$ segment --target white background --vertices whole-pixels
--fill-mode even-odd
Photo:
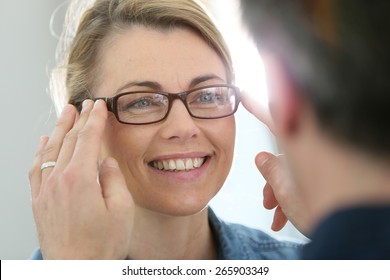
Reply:
[[[63,0],[30,0],[12,1],[0,0],[0,83],[1,105],[0,173],[2,181],[0,188],[0,259],[28,259],[38,244],[32,216],[28,174],[40,136],[51,133],[56,117],[48,92],[48,74],[54,63],[55,48],[57,41],[50,31],[50,17]],[[237,136],[235,158],[232,171],[222,191],[212,202],[213,207],[219,216],[226,220],[240,223],[262,229],[269,232],[273,213],[262,208],[262,189],[264,181],[254,165],[254,158],[257,152],[264,150],[273,151],[273,142],[266,128],[241,108],[236,116],[237,122]],[[290,225],[277,235],[283,237],[302,238]],[[55,19],[53,27],[54,31],[60,33],[63,10]],[[214,10],[222,2],[225,6],[235,1],[215,1]]]

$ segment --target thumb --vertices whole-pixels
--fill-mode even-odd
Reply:
[[[264,198],[263,205],[268,209],[276,208],[272,225],[272,230],[277,231],[281,230],[286,224],[288,220],[280,204],[280,202],[275,194],[279,194],[281,190],[285,190],[287,187],[283,178],[285,178],[283,172],[282,163],[280,158],[272,154],[264,152],[262,152],[257,155],[255,160],[258,168],[261,173],[266,181],[266,184],[263,191]]]
[[[270,184],[274,189],[274,186],[279,184],[280,178],[282,178],[283,173],[282,175],[283,170],[281,164],[281,163],[278,157],[270,153],[266,152],[261,152],[256,156],[255,161],[257,167],[269,185]]]
[[[115,202],[125,202],[125,204],[129,204],[129,198],[132,202],[132,198],[129,191],[124,177],[121,171],[117,162],[114,158],[106,158],[102,163],[100,167],[99,178],[102,190],[103,198],[105,199],[108,209]]]

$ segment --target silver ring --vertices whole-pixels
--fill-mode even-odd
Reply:
[[[56,163],[55,161],[48,161],[50,162],[46,162],[42,163],[41,167],[41,171],[47,168],[53,167],[57,164]]]

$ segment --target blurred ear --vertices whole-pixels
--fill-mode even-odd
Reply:
[[[269,105],[270,113],[274,123],[276,136],[293,136],[299,128],[300,111],[302,104],[298,94],[297,93],[297,89],[280,61],[275,55],[270,54],[261,55],[264,62],[266,73],[269,98]]]

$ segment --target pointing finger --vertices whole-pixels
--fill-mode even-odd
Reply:
[[[64,170],[73,156],[75,147],[78,139],[79,132],[85,125],[89,117],[90,112],[93,107],[93,100],[85,99],[82,105],[82,110],[78,119],[75,123],[72,129],[65,135],[61,149],[61,150],[58,156],[57,165],[57,169],[61,172]]]
[[[97,171],[99,156],[101,148],[102,137],[105,129],[107,116],[107,108],[106,103],[102,100],[97,100],[94,105],[92,110],[89,115],[89,117],[84,126],[80,131],[78,137],[73,156],[72,161],[84,164],[80,168],[89,168],[89,166],[96,166]]]

